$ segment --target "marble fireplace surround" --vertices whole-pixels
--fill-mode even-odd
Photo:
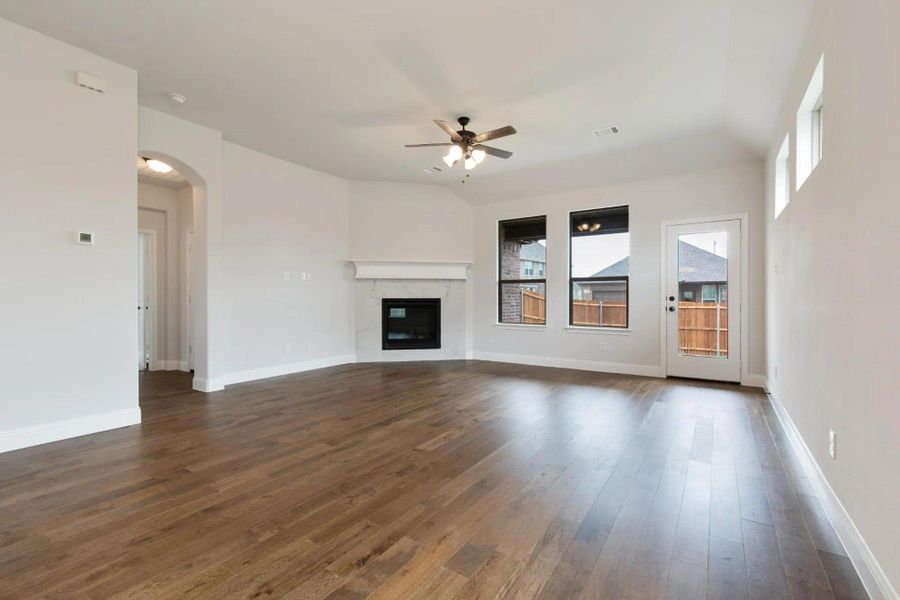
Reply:
[[[356,269],[355,283],[356,358],[358,362],[402,361],[460,359],[466,358],[468,343],[467,309],[469,296],[467,276],[468,262],[398,261],[371,260],[351,260]],[[386,351],[381,349],[381,302],[383,298],[439,298],[441,302],[441,349],[390,350]]]

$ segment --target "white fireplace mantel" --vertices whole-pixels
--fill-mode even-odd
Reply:
[[[355,266],[355,279],[409,279],[432,280],[467,280],[467,269],[471,262],[465,261],[423,261],[350,259]]]

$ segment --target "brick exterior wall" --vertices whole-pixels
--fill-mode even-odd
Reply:
[[[508,241],[500,239],[500,271],[501,279],[521,279],[521,263],[520,259],[521,243],[517,241]],[[522,323],[521,291],[518,285],[509,284],[502,287],[501,296],[501,322],[512,323]],[[501,228],[501,237],[503,232]]]

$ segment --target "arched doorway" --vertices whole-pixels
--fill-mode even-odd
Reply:
[[[143,291],[144,304],[138,303],[138,355],[145,351],[147,371],[192,371],[195,379],[206,381],[208,372],[206,322],[206,255],[196,246],[197,237],[205,238],[206,225],[205,214],[206,182],[194,169],[176,157],[158,151],[144,150],[138,152],[138,277],[145,274],[138,284],[139,296]],[[140,248],[150,249],[153,259],[141,259]],[[182,376],[180,380],[190,386],[191,379]],[[155,307],[149,300],[155,298]]]

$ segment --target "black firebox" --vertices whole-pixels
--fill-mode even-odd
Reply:
[[[382,303],[382,350],[419,349],[433,349],[441,347],[440,336],[441,323],[440,312],[440,299],[403,299],[383,298]]]

